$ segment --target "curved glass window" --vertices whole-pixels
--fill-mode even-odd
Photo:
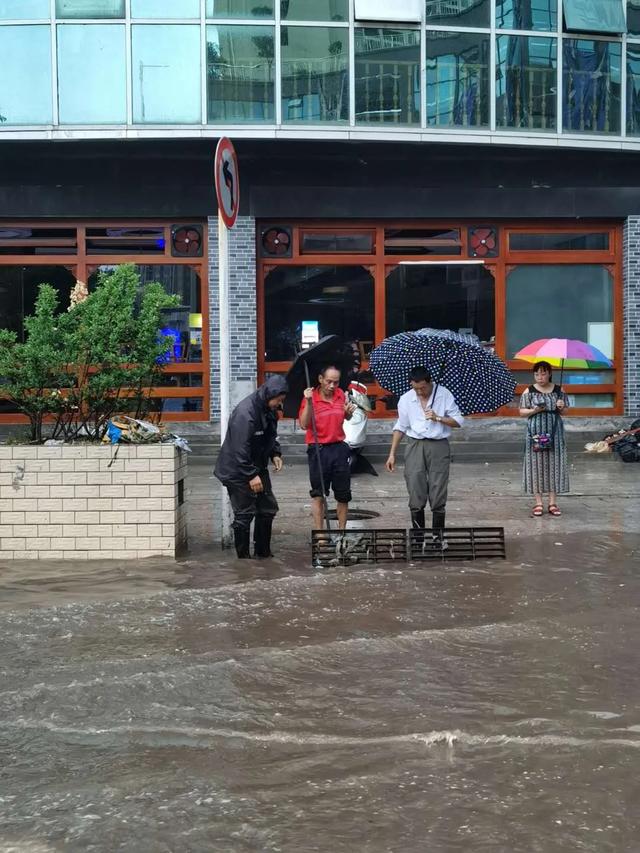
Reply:
[[[640,36],[640,0],[627,0],[627,28],[629,36]]]
[[[0,4],[0,19],[7,20],[25,20],[44,19],[48,20],[50,16],[50,5],[49,0],[3,0]]]
[[[454,3],[449,0],[426,0],[426,18],[427,24],[442,24],[454,26],[481,27],[490,27],[490,0],[458,0]]]
[[[132,18],[160,18],[175,19],[196,18],[200,18],[200,0],[131,0],[131,14]]]
[[[546,31],[555,31],[557,27],[557,0],[496,0],[496,27],[506,29]]]
[[[345,22],[349,20],[348,0],[310,0],[280,0],[281,6],[281,19],[289,21],[328,21]]]
[[[50,124],[52,119],[51,70],[51,38],[49,26],[39,25],[11,26],[0,26],[0,55],[3,59],[0,63],[0,125],[9,125]]]
[[[59,120],[61,124],[102,124],[126,122],[126,86],[125,25],[64,24],[57,27]]]
[[[196,25],[133,25],[132,31],[133,122],[162,124],[181,123],[197,123],[201,122],[200,41],[200,27]]]
[[[616,134],[620,133],[621,59],[621,43],[587,39],[565,39],[563,45],[563,130],[573,132],[592,132]]]
[[[210,18],[234,18],[238,19],[253,18],[274,18],[274,6],[275,0],[206,0],[206,16]]]
[[[207,108],[208,122],[274,122],[275,29],[269,26],[233,25],[208,25],[207,30]]]
[[[640,45],[627,42],[627,133],[633,136],[640,136]]]
[[[420,122],[420,33],[416,29],[355,28],[355,79],[356,121],[366,123],[383,123],[414,124]]]
[[[556,130],[557,66],[557,52],[556,39],[550,38],[504,35],[496,38],[496,122],[498,127],[521,128],[536,130]]]
[[[282,81],[282,123],[299,122],[330,122],[334,123],[347,122],[349,116],[348,29],[340,27],[296,27],[289,26],[281,28]]]
[[[56,0],[56,14],[58,18],[77,19],[125,18],[125,0]]]
[[[427,91],[427,124],[431,126],[447,126],[476,127],[487,126],[489,122],[489,36],[484,34],[457,32],[428,32],[426,45]]]

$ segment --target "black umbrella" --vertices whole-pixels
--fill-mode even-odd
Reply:
[[[299,353],[286,378],[289,388],[283,407],[285,416],[297,418],[303,397],[304,389],[317,385],[318,375],[325,366],[334,366],[341,372],[340,387],[346,391],[355,365],[355,356],[352,347],[336,335],[331,335],[323,338],[315,345]],[[312,406],[311,411],[311,425],[314,438],[315,451],[320,474],[325,520],[328,531],[330,526],[320,454],[314,410]]]
[[[447,388],[453,395],[462,413],[467,414],[492,412],[511,401],[516,387],[515,379],[506,366],[495,354],[482,348],[473,338],[446,330],[437,330],[425,328],[415,332],[404,332],[387,339],[370,353],[370,367],[380,386],[399,396],[410,389],[409,374],[411,368],[420,366],[429,369],[434,382]]]
[[[346,391],[352,374],[355,368],[355,356],[352,346],[337,335],[330,335],[324,337],[316,344],[298,354],[286,377],[289,388],[283,407],[285,417],[297,418],[305,388],[316,385],[318,375],[323,368],[332,365],[341,371],[340,387]]]

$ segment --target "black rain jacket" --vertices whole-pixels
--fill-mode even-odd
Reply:
[[[214,471],[215,476],[225,485],[245,485],[254,477],[267,468],[270,460],[277,456],[281,456],[281,451],[277,436],[277,427],[278,421],[276,412],[268,408],[267,401],[287,392],[288,386],[283,376],[273,376],[235,407],[229,420],[227,432],[218,457]]]

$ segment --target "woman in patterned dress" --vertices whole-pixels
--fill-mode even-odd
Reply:
[[[553,383],[551,365],[541,360],[533,366],[534,383],[521,395],[519,414],[528,419],[523,470],[523,487],[525,492],[534,495],[535,503],[531,514],[537,518],[544,514],[543,495],[548,494],[548,511],[553,516],[561,516],[561,511],[557,504],[557,494],[569,492],[569,480],[565,437],[561,414],[569,405],[568,397],[561,388]],[[533,450],[532,435],[553,434],[552,448],[540,451]]]

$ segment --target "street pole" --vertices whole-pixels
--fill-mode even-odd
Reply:
[[[228,229],[219,211],[218,216],[219,300],[219,335],[220,353],[219,364],[220,386],[220,440],[221,446],[226,436],[231,409],[230,354],[229,321],[229,252]],[[232,542],[231,529],[231,509],[227,489],[221,485],[221,543],[223,548],[231,547]]]
[[[218,262],[219,272],[218,295],[220,401],[220,436],[221,446],[225,439],[231,414],[231,398],[230,287],[229,230],[234,227],[237,218],[239,206],[239,184],[237,156],[230,140],[223,136],[218,142],[215,153],[214,168],[215,183],[218,212]],[[231,523],[231,508],[228,493],[225,487],[221,485],[221,542],[223,549],[232,545]]]

